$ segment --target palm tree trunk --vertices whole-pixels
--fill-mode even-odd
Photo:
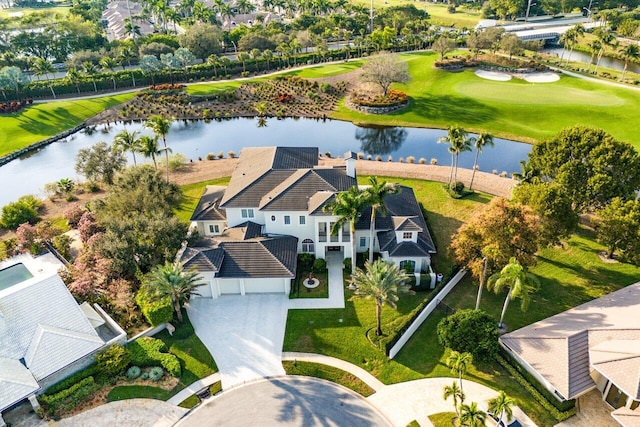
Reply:
[[[52,85],[50,85],[50,89],[52,93],[54,99],[56,99],[56,94]]]
[[[137,166],[136,158],[135,154],[135,150],[130,151],[132,152],[133,159],[134,163],[134,166]]]
[[[454,176],[453,183],[454,188],[457,182],[457,176],[458,162],[459,154],[457,154],[456,153],[455,158]]]
[[[477,163],[479,155],[479,152],[476,148],[476,154],[475,158],[472,172],[472,176],[471,181],[469,186],[469,190],[471,190],[473,184],[476,171]]]
[[[462,374],[462,372],[460,369],[459,372],[459,377],[460,391],[462,396],[464,394],[463,391]]]
[[[484,259],[484,264],[482,274],[480,280],[479,286],[476,303],[475,310],[478,310],[479,308],[480,303],[486,275],[488,263],[488,259],[486,256]]]
[[[174,304],[174,309],[176,312],[176,313],[179,323],[183,324],[183,317],[181,312],[181,308],[179,303],[176,299],[176,301]]]
[[[371,218],[370,222],[370,239],[369,246],[370,244],[369,253],[369,257],[368,259],[370,264],[373,263],[373,250],[374,234],[375,228],[376,210],[375,206],[372,206]]]
[[[621,78],[621,81],[624,82],[624,79],[628,64],[628,60],[625,60],[625,64],[623,70]]]
[[[376,336],[380,336],[382,335],[381,324],[381,305],[382,305],[380,301],[376,300],[376,319],[377,323]]]
[[[355,275],[356,265],[357,253],[356,255],[355,234],[355,220],[351,220],[353,221],[350,221],[350,237],[352,261],[351,264],[351,280],[353,280],[353,276]]]
[[[156,158],[154,154],[151,155],[154,166],[155,171],[157,172],[158,167],[157,166]]]
[[[454,160],[454,154],[452,153],[451,167],[449,181],[448,183],[450,188],[451,188],[451,183],[453,178]]]
[[[505,299],[505,300],[501,314],[500,322],[499,323],[499,324],[500,329],[503,325],[504,316],[505,316],[508,305],[510,301],[510,297],[511,289],[509,289],[507,296]]]
[[[604,50],[602,49],[598,54],[596,64],[596,66],[594,70],[594,74],[597,75],[597,71],[598,71],[599,64],[601,60]]]

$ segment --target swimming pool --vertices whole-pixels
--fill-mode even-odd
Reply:
[[[30,272],[22,263],[19,263],[0,270],[0,291],[7,289],[14,285],[22,282],[33,277],[33,276]]]

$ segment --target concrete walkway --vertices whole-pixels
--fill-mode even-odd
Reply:
[[[217,372],[209,376],[199,380],[191,384],[168,400],[166,402],[174,405],[178,405],[186,399],[192,395],[209,386],[221,380],[221,376],[219,372]]]
[[[282,361],[292,361],[294,360],[321,364],[334,367],[350,373],[357,377],[377,392],[379,390],[386,386],[367,371],[349,362],[336,358],[324,355],[312,353],[290,352],[285,352],[282,356]]]
[[[99,427],[127,426],[144,427],[169,427],[174,425],[189,410],[157,400],[151,399],[131,399],[121,401],[111,402],[86,411],[80,414],[62,420],[52,424],[58,427],[82,427],[86,426]]]
[[[311,309],[334,308],[345,308],[343,273],[343,259],[341,253],[335,252],[329,252],[326,257],[328,272],[328,276],[329,298],[305,298],[289,299],[288,309]]]

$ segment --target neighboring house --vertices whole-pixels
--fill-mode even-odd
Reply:
[[[0,262],[0,412],[28,398],[34,407],[38,407],[35,394],[89,364],[95,352],[107,345],[125,340],[126,334],[99,306],[77,303],[57,273],[64,266],[51,253],[34,258],[29,255],[22,255]],[[4,423],[0,415],[0,427]]]
[[[199,289],[201,294],[215,298],[224,294],[242,294],[256,292],[289,292],[291,279],[296,276],[296,253],[312,253],[318,258],[324,258],[329,251],[340,252],[345,258],[352,257],[348,223],[336,236],[331,236],[331,229],[338,218],[325,210],[337,194],[357,185],[354,154],[345,154],[345,165],[338,167],[318,167],[318,148],[302,147],[244,148],[227,187],[209,186],[200,200],[191,219],[192,225],[206,239],[197,245],[187,248],[179,258],[185,266],[196,268],[210,285]],[[373,245],[383,258],[411,271],[432,273],[429,258],[436,251],[420,207],[411,188],[400,186],[400,192],[385,199],[387,216],[377,215]],[[356,252],[367,252],[370,245],[370,208],[365,210],[356,225]],[[242,256],[250,250],[253,256],[245,261]]]
[[[605,296],[502,336],[500,340],[503,347],[513,355],[523,367],[527,370],[561,401],[575,399],[596,388],[602,393],[603,399],[612,409],[612,416],[622,425],[627,427],[640,425],[640,367],[640,281]]]
[[[133,24],[139,26],[140,36],[150,34],[154,32],[154,26],[149,22],[141,17],[142,11],[142,5],[131,0],[127,1],[116,0],[108,3],[106,8],[102,15],[102,24],[106,31],[107,39],[110,41],[127,39],[133,36],[126,31],[126,20],[130,18],[133,20]]]

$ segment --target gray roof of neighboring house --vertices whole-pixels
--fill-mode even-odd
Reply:
[[[610,379],[630,395],[637,395],[640,384],[640,361],[636,352],[640,350],[633,342],[640,341],[640,319],[637,315],[640,304],[640,281],[617,291],[502,336],[500,341],[516,354],[548,381],[567,399],[572,399],[595,386],[589,375],[590,365],[605,375],[611,375]],[[632,366],[635,371],[633,375],[625,374],[624,369]],[[614,340],[618,341],[619,346],[613,354],[611,346]]]
[[[226,219],[226,212],[222,209],[218,208],[226,187],[220,186],[206,186],[204,194],[201,197],[190,219],[192,221],[220,221]]]
[[[298,169],[305,169],[312,168],[318,164],[318,149],[309,147],[247,147],[241,151],[238,163],[232,174],[231,179],[220,204],[223,207],[249,207],[258,206],[263,196],[271,191],[289,177]]]
[[[407,256],[424,257],[437,252],[421,209],[412,188],[404,186],[399,186],[399,192],[385,197],[383,201],[387,212],[384,217],[377,213],[375,227],[378,232],[379,245],[382,251],[388,251],[390,256],[397,257]],[[418,231],[417,242],[397,242],[395,231]],[[360,230],[365,230],[370,228],[371,208],[366,208],[355,227]]]
[[[247,222],[238,226],[225,230],[222,236],[211,237],[203,239],[195,245],[186,248],[180,259],[185,268],[193,268],[199,271],[217,271],[217,277],[240,278],[295,277],[297,254],[297,238],[290,236],[261,236],[261,225],[251,222]]]
[[[6,358],[0,358],[0,411],[25,398],[40,388],[30,371],[18,360]]]
[[[626,407],[622,407],[615,410],[612,414],[613,418],[617,421],[624,427],[640,427],[640,411],[636,410],[632,410]]]

